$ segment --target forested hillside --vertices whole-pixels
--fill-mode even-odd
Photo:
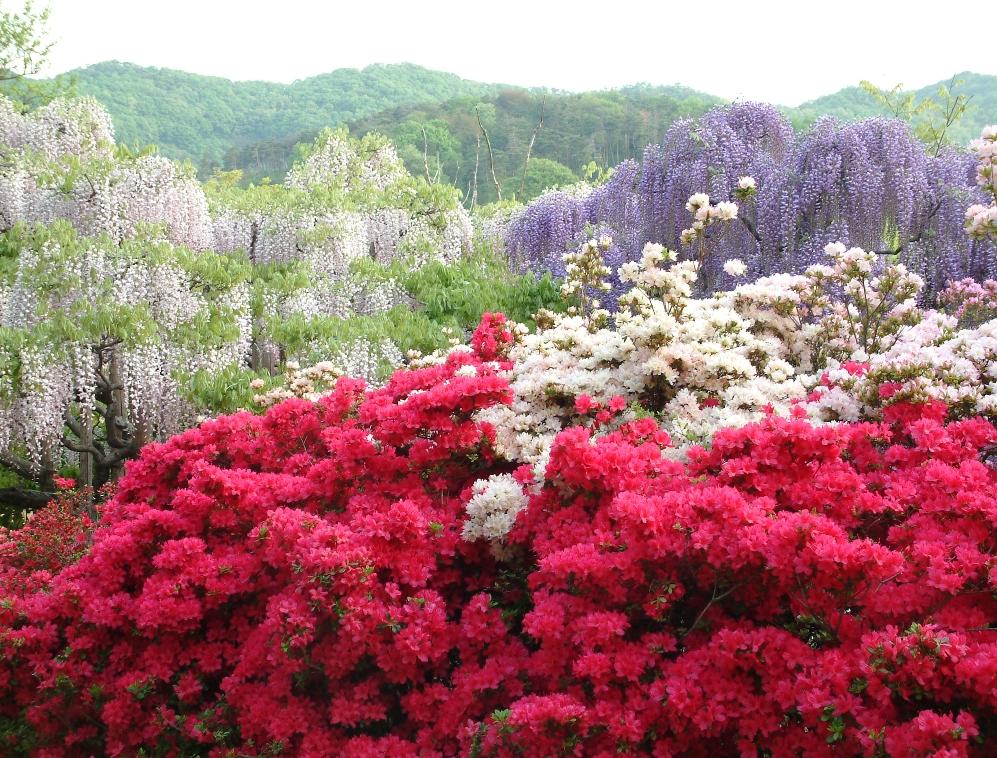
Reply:
[[[829,114],[843,120],[850,120],[885,114],[884,110],[871,95],[858,86],[850,86],[830,95],[824,96],[784,111],[796,128],[803,128],[822,115]],[[964,72],[955,75],[954,81],[961,83],[953,90],[971,97],[968,112],[952,129],[952,140],[961,143],[967,143],[979,134],[981,129],[997,110],[997,76]],[[917,100],[933,97],[940,85],[949,82],[941,82],[918,89],[915,94]]]
[[[510,88],[488,98],[461,97],[441,103],[398,106],[349,123],[352,133],[382,132],[391,138],[410,171],[454,184],[469,196],[477,164],[479,202],[497,200],[497,191],[492,177],[488,146],[477,118],[487,132],[495,162],[495,176],[505,197],[530,198],[552,185],[570,184],[583,176],[585,166],[593,162],[600,167],[612,166],[628,158],[639,157],[645,145],[654,142],[678,118],[700,115],[721,99],[681,87],[636,86],[614,91],[573,94],[545,94]],[[231,150],[225,156],[225,168],[242,170],[248,179],[282,176],[295,158],[295,143],[313,139],[315,134],[301,134],[282,140],[271,140]],[[536,135],[525,183],[521,173],[534,131]]]
[[[342,69],[287,85],[267,82],[243,82],[107,61],[73,72],[79,93],[96,97],[113,116],[119,141],[129,144],[156,144],[167,157],[192,160],[204,179],[220,168],[242,170],[244,181],[281,180],[298,154],[296,145],[311,142],[323,127],[348,124],[354,134],[380,131],[391,137],[410,172],[457,185],[469,203],[476,162],[478,167],[478,202],[497,199],[487,144],[490,140],[496,175],[504,198],[531,199],[547,186],[568,184],[582,178],[589,163],[604,169],[628,158],[639,159],[646,144],[657,142],[675,119],[700,115],[722,99],[681,86],[640,85],[609,91],[574,93],[542,91],[476,82],[409,64],[373,65],[362,70]],[[886,113],[885,109],[857,85],[783,111],[794,127],[801,130],[825,113],[846,121]],[[951,132],[956,141],[966,143],[997,109],[997,77],[962,72],[958,91],[972,97],[969,111]],[[534,130],[536,134],[527,176],[521,174]],[[937,83],[917,90],[918,99],[935,94]],[[488,141],[477,123],[479,113]],[[537,132],[543,102],[543,125]]]
[[[309,130],[316,134],[321,128],[355,119],[404,103],[441,101],[464,95],[482,96],[495,92],[499,86],[468,81],[448,73],[432,71],[411,64],[371,65],[361,70],[342,69],[288,84],[254,81],[238,81],[111,61],[73,71],[79,93],[97,98],[113,116],[118,139],[125,143],[155,144],[167,157],[188,158],[200,166],[209,166],[233,146]]]
[[[351,131],[359,135],[374,130],[391,136],[410,171],[452,182],[468,195],[477,155],[479,202],[497,199],[485,140],[480,141],[475,105],[490,136],[498,180],[505,197],[532,198],[547,186],[568,184],[582,177],[590,161],[601,167],[612,166],[628,158],[639,159],[646,144],[657,142],[675,119],[699,115],[723,100],[685,87],[654,87],[643,85],[612,91],[547,95],[545,102],[541,93],[508,88],[488,98],[462,97],[440,103],[400,105],[350,122]],[[241,170],[247,182],[269,177],[279,181],[296,157],[296,144],[311,142],[317,131],[306,131],[231,148],[225,155],[224,168]],[[797,130],[802,130],[824,114],[846,121],[889,114],[869,93],[855,85],[796,107],[781,109]],[[987,115],[997,111],[997,77],[963,72],[955,77],[964,83],[954,91],[971,97],[968,112],[951,130],[952,141],[967,143],[983,126]],[[525,184],[521,173],[531,137],[538,124],[542,102],[545,118],[535,140]],[[934,96],[939,83],[917,90],[917,100]]]

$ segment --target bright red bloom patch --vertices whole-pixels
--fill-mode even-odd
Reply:
[[[81,523],[56,511],[0,541],[0,730],[9,753],[22,748],[37,755],[228,754],[325,756],[534,755],[985,755],[994,753],[997,704],[997,545],[997,473],[980,460],[981,450],[997,441],[997,429],[978,419],[944,425],[944,408],[903,405],[887,423],[820,426],[777,418],[717,433],[709,449],[694,449],[684,464],[665,457],[670,438],[649,417],[602,436],[577,426],[557,436],[543,482],[533,488],[530,470],[495,459],[489,427],[472,420],[475,410],[510,400],[508,387],[489,362],[499,356],[501,322],[488,322],[477,354],[454,354],[446,365],[398,372],[382,390],[346,378],[320,404],[291,400],[262,415],[225,416],[145,451],[129,468],[90,543]],[[500,551],[460,539],[464,508],[476,480],[510,472],[533,493]],[[46,559],[19,560],[10,544],[49,545],[60,531],[81,536],[34,551]]]

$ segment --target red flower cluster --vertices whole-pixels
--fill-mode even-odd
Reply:
[[[79,560],[86,550],[92,527],[87,511],[89,492],[59,493],[46,505],[32,514],[22,528],[11,532],[0,527],[0,754],[8,754],[5,749],[9,747],[5,738],[12,729],[15,734],[24,730],[19,721],[19,701],[32,692],[35,685],[30,666],[24,664],[18,652],[26,640],[20,629],[28,619],[26,601],[46,590],[56,573]]]
[[[694,449],[686,466],[662,458],[663,434],[647,419],[594,441],[586,429],[568,429],[556,441],[543,488],[518,521],[510,540],[535,556],[537,566],[527,579],[533,607],[523,616],[523,631],[536,649],[529,662],[531,693],[477,727],[474,738],[484,754],[667,755],[951,755],[988,754],[997,739],[997,668],[995,527],[997,523],[997,475],[976,457],[997,431],[978,419],[944,426],[938,419],[904,420],[905,426],[859,424],[817,428],[773,417],[748,427],[718,432],[709,451]]]
[[[583,418],[591,418],[593,428],[598,428],[608,423],[626,409],[626,401],[622,396],[616,395],[610,398],[605,407],[589,395],[581,394],[575,398],[574,406],[576,414]]]
[[[76,479],[69,477],[65,477],[55,476],[53,479],[54,484],[58,490],[71,490],[75,488],[77,484]]]
[[[460,540],[464,505],[476,480],[511,469],[492,455],[490,428],[471,419],[475,410],[510,400],[508,386],[489,362],[501,356],[503,321],[491,320],[478,331],[479,352],[454,354],[445,365],[398,372],[382,390],[344,378],[320,404],[290,399],[261,417],[243,414],[220,418],[143,452],[106,508],[87,554],[32,585],[6,581],[0,641],[0,730],[7,753],[25,749],[39,756],[107,754],[420,756],[819,755],[955,756],[992,754],[997,744],[997,474],[978,458],[997,438],[995,427],[977,419],[944,425],[936,410],[907,407],[883,423],[818,427],[777,418],[717,434],[709,450],[694,449],[685,464],[663,457],[669,437],[649,418],[596,438],[590,428],[568,428],[556,440],[545,477],[496,558],[487,545]],[[3,553],[4,577],[21,569]]]
[[[491,361],[503,359],[506,355],[508,350],[515,342],[515,337],[509,328],[506,316],[502,313],[484,313],[479,325],[474,332],[470,341],[470,345],[474,352],[484,361]]]
[[[526,653],[523,643],[506,632],[499,609],[492,607],[483,591],[497,582],[494,562],[486,546],[468,544],[459,537],[462,496],[481,472],[492,470],[488,431],[469,419],[477,409],[509,399],[508,384],[473,356],[457,356],[448,365],[398,373],[385,388],[366,393],[362,382],[344,379],[322,403],[290,400],[261,416],[244,413],[213,420],[164,444],[149,445],[129,467],[116,495],[105,507],[89,553],[51,579],[43,591],[19,599],[17,619],[5,619],[1,700],[2,717],[21,718],[35,733],[37,755],[135,755],[140,748],[156,754],[283,754],[316,756],[413,754],[419,748],[455,752],[461,724],[482,717],[524,686],[514,678]],[[479,366],[473,378],[454,373],[468,361]]]

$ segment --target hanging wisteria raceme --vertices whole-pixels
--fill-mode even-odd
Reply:
[[[578,237],[590,218],[585,201],[593,188],[580,188],[575,193],[559,189],[546,192],[510,218],[504,235],[509,254],[514,263],[525,269],[534,271],[547,270],[557,276],[564,276],[562,258],[565,252],[579,242]]]
[[[17,222],[50,223],[59,219],[69,220],[81,235],[93,236],[107,234],[118,242],[134,234],[137,226],[145,223],[161,225],[169,241],[195,249],[207,249],[212,243],[212,228],[205,196],[191,167],[180,165],[154,154],[135,154],[114,145],[112,124],[106,112],[92,100],[58,100],[25,116],[16,112],[9,101],[0,97],[0,152],[5,157],[0,172],[0,223],[7,230]]]
[[[251,262],[261,266],[298,266],[304,277],[296,286],[271,287],[261,280],[259,318],[272,322],[303,317],[307,319],[377,314],[401,305],[412,306],[412,299],[396,281],[371,281],[353,271],[356,264],[369,260],[384,267],[400,261],[417,267],[433,260],[452,262],[471,249],[472,224],[452,188],[431,185],[409,176],[389,141],[375,134],[353,139],[344,131],[328,130],[320,136],[304,158],[291,169],[285,184],[218,193],[212,200],[214,250],[223,252],[245,250]],[[370,367],[400,355],[397,346],[383,349],[385,340],[353,341],[345,352],[353,357],[347,363],[365,367],[361,374],[373,378]],[[286,349],[275,336],[261,335],[255,352],[271,356],[298,357],[306,360],[311,348],[299,355]]]
[[[68,158],[83,160],[112,156],[114,148],[114,129],[108,112],[92,98],[70,99],[57,99],[27,114],[20,114],[8,98],[0,96],[0,142],[5,154],[12,150],[26,151],[52,161]]]
[[[369,134],[360,139],[351,138],[345,130],[327,130],[319,136],[302,161],[295,164],[289,172],[285,184],[288,189],[309,193],[312,208],[341,207],[356,209],[362,213],[366,229],[361,230],[368,255],[385,264],[398,257],[453,260],[468,249],[472,230],[469,218],[450,188],[423,184],[409,175],[391,143],[379,134]]]
[[[929,301],[952,279],[993,277],[997,262],[997,245],[992,236],[981,232],[993,212],[983,205],[991,200],[984,181],[977,187],[977,174],[993,178],[969,153],[952,149],[931,157],[902,121],[877,118],[845,124],[822,118],[798,138],[776,108],[753,103],[736,103],[714,109],[700,119],[675,122],[659,144],[647,147],[641,164],[623,163],[607,183],[580,197],[554,191],[538,198],[509,223],[505,238],[512,261],[528,269],[563,274],[560,257],[594,229],[614,237],[618,262],[639,260],[644,244],[658,242],[678,251],[683,259],[703,258],[697,286],[707,292],[733,286],[733,279],[723,271],[723,262],[736,257],[745,263],[750,277],[800,271],[821,260],[826,244],[838,241],[899,259],[926,281],[922,296]],[[737,219],[698,233],[695,227],[697,209],[688,207],[690,197],[707,194],[713,204],[738,202]],[[993,140],[976,143],[980,161],[993,161]],[[740,186],[741,179],[751,179],[750,186]],[[966,237],[966,225],[975,235]]]
[[[393,145],[384,136],[369,134],[359,140],[350,138],[346,131],[326,129],[315,141],[304,160],[296,163],[288,173],[286,183],[291,188],[307,190],[319,185],[334,187],[343,191],[373,187],[380,190],[405,177],[407,173]]]
[[[176,247],[160,238],[146,236],[119,242],[107,236],[82,238],[64,221],[30,232],[21,225],[7,234],[18,248],[17,270],[0,310],[3,361],[0,370],[0,450],[4,463],[40,482],[53,475],[69,451],[92,457],[91,484],[105,480],[146,441],[174,434],[190,425],[200,410],[191,401],[188,383],[195,375],[214,376],[245,362],[252,337],[251,303],[247,266],[233,258]]]

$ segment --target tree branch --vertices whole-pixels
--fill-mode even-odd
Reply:
[[[693,632],[708,610],[716,603],[730,595],[735,589],[739,587],[740,583],[736,583],[718,596],[717,591],[719,588],[719,582],[715,580],[711,598],[704,608],[702,609],[693,622],[681,636],[684,637]]]
[[[54,497],[54,493],[20,488],[12,487],[10,488],[0,488],[0,503],[13,506],[27,510],[34,510],[43,506],[47,503]]]
[[[13,471],[21,477],[30,480],[35,480],[39,475],[40,467],[33,464],[29,461],[13,454],[0,452],[0,463]]]
[[[529,143],[525,159],[519,194],[521,200],[525,192],[525,185],[527,176],[528,164],[530,160],[535,141],[538,134],[543,125],[546,100],[546,93],[542,100],[539,113],[539,120]]]
[[[99,449],[92,445],[88,445],[72,441],[64,435],[61,440],[61,444],[69,450],[79,453],[88,453],[94,456],[95,462],[98,466],[105,464],[105,457]]]
[[[493,182],[496,188],[498,201],[502,201],[501,187],[496,175],[495,168],[494,157],[489,135],[481,120],[479,108],[476,106],[475,111],[479,127],[485,139],[488,151],[491,171]]]

